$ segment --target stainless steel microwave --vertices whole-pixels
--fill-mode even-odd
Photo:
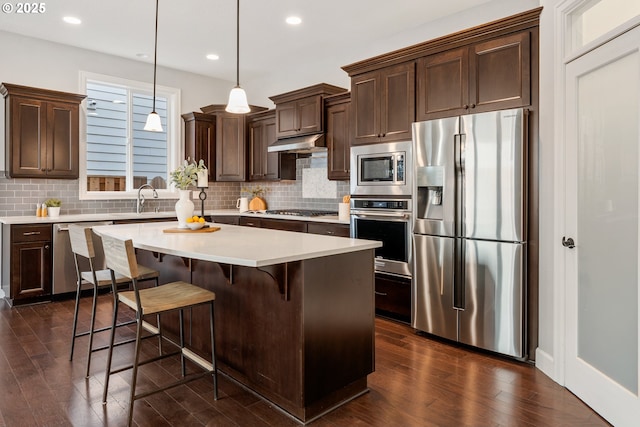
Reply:
[[[350,191],[352,195],[383,195],[410,196],[412,189],[412,170],[413,166],[411,153],[412,141],[404,141],[396,142],[355,146],[351,148],[351,164]]]

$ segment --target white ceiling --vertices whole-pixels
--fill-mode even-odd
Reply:
[[[241,0],[240,5],[240,83],[287,70],[292,64],[315,63],[322,57],[333,57],[354,62],[367,58],[358,54],[358,49],[378,42],[384,46],[384,40],[448,15],[485,3],[490,0]],[[54,0],[43,3],[47,10],[41,14],[0,13],[0,30],[6,31],[137,60],[153,62],[155,4],[154,0]],[[231,81],[235,81],[236,63],[236,0],[159,0],[158,65]],[[301,16],[303,23],[296,27],[288,26],[284,21],[289,14]],[[82,19],[82,25],[75,26],[64,23],[61,18],[69,15]],[[210,52],[220,56],[219,61],[209,61],[205,57]],[[137,58],[138,53],[145,53],[150,56],[145,59]]]

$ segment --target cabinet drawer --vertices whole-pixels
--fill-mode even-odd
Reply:
[[[319,223],[309,222],[307,228],[307,233],[326,235],[336,236],[341,237],[350,237],[350,228],[348,224],[335,224]]]
[[[223,224],[236,225],[240,225],[240,216],[234,215],[212,215],[210,218],[211,222]]]
[[[393,318],[407,323],[411,321],[411,280],[407,278],[396,277],[377,273],[375,276],[375,301],[376,313],[385,316]]]
[[[261,219],[261,227],[264,228],[279,230],[287,231],[302,232],[307,232],[307,223],[303,221],[291,220],[265,219]]]
[[[239,225],[243,226],[256,227],[261,227],[261,221],[260,219],[244,217],[240,217],[239,221]]]
[[[50,223],[46,225],[13,225],[11,228],[11,241],[14,243],[18,243],[40,241],[50,241],[52,238],[52,227]]]

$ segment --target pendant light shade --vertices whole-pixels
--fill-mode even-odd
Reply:
[[[238,86],[231,90],[229,96],[228,103],[225,110],[231,113],[244,114],[250,112],[250,107],[249,107],[245,91]]]
[[[152,111],[148,116],[143,130],[157,132],[162,132],[163,130],[160,116],[154,111]]]
[[[163,131],[160,117],[155,110],[156,96],[156,82],[157,60],[157,49],[158,27],[158,8],[159,0],[156,0],[155,32],[154,60],[153,90],[153,105],[152,112],[148,116],[144,128],[145,131],[161,132]]]
[[[243,114],[250,112],[250,108],[247,101],[247,97],[245,91],[240,87],[239,78],[239,54],[240,50],[239,45],[239,4],[240,0],[237,0],[237,49],[236,86],[231,90],[227,106],[225,110],[230,113]]]

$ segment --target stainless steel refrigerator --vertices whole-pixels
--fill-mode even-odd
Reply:
[[[520,358],[524,358],[525,342],[526,176],[527,112],[521,108],[413,123],[414,169],[414,210],[413,214],[414,264],[412,326],[418,330],[492,351]]]

